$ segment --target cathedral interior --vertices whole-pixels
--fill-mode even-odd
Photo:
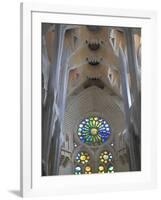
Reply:
[[[82,25],[54,24],[47,23],[42,23],[42,68],[42,153],[42,176],[59,175],[68,175],[123,172],[137,171],[141,171],[141,29],[133,27],[117,27]]]

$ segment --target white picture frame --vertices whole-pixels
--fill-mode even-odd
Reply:
[[[156,41],[154,36],[156,28],[156,13],[152,11],[119,10],[115,9],[91,7],[73,7],[65,5],[30,4],[26,3],[22,3],[21,6],[21,181],[20,185],[21,195],[25,197],[30,196],[41,196],[48,195],[88,193],[128,190],[152,188],[156,186],[156,129],[153,122],[155,114],[153,107],[154,100],[153,99],[155,89],[155,81],[153,77],[156,64],[155,61]],[[108,179],[103,175],[77,176],[67,175],[69,176],[54,176],[42,177],[41,173],[41,91],[41,37],[41,22],[76,24],[106,25],[115,26],[142,27],[142,146],[141,156],[142,160],[142,170],[139,172],[131,172],[117,173],[113,175],[109,175]]]

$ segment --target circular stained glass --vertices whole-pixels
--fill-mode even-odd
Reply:
[[[112,156],[111,152],[105,151],[104,151],[100,154],[100,158],[99,156],[101,162],[106,164],[107,163],[112,161]]]
[[[82,170],[80,166],[76,166],[74,172],[76,174],[82,174]]]
[[[90,165],[88,165],[84,168],[85,174],[91,174],[92,173],[92,169]]]
[[[85,118],[79,125],[77,132],[78,135],[81,141],[87,144],[92,145],[98,145],[102,144],[107,141],[108,138],[111,132],[110,133],[110,128],[107,122],[103,119],[99,117],[93,116],[91,117]]]
[[[78,153],[76,157],[76,162],[79,163],[84,164],[88,163],[90,158],[88,153],[86,152],[81,151],[81,152]]]
[[[98,169],[98,173],[105,173],[105,167],[103,165],[99,165]]]

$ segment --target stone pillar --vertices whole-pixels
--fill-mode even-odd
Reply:
[[[131,96],[133,101],[132,106],[130,110],[130,121],[131,123],[129,129],[131,136],[133,142],[136,166],[136,170],[140,170],[141,168],[141,146],[140,148],[141,142],[141,92],[139,87],[140,85],[140,76],[138,76],[137,69],[137,62],[136,58],[137,58],[135,49],[134,40],[134,30],[129,28],[126,28],[125,30],[125,34],[127,42],[127,51],[128,63],[129,71],[131,79]]]
[[[137,82],[139,77],[137,77],[136,72],[136,58],[133,38],[132,31],[130,28],[126,28],[125,31],[125,37],[127,41],[127,63],[126,65],[125,57],[123,54],[122,50],[120,49],[119,53],[120,65],[120,69],[122,88],[122,93],[124,101],[125,118],[127,134],[125,139],[127,144],[129,154],[130,170],[132,171],[136,171],[140,170],[141,165],[140,158],[140,144],[141,124],[141,108],[140,93]],[[131,81],[131,87],[130,94],[132,101],[132,105],[133,106],[129,107],[128,100],[128,92],[127,92],[129,87],[127,79],[127,64],[129,70]]]
[[[59,114],[59,110],[57,105],[58,103],[59,83],[60,74],[61,60],[63,47],[64,37],[64,31],[62,27],[62,25],[55,25],[55,30],[54,35],[55,33],[55,38],[53,44],[54,53],[53,54],[53,63],[51,64],[49,76],[48,87],[48,92],[45,105],[42,109],[42,149],[43,169],[44,175],[51,175],[52,173],[49,169],[49,163],[53,163],[53,157],[50,157],[50,161],[49,158],[50,151],[55,152],[57,152],[59,148],[59,145],[57,141],[55,146],[53,143],[55,144],[55,141],[52,141],[58,138],[59,136],[57,132],[58,132],[59,129],[59,135],[60,133],[61,127],[60,129],[61,124]],[[54,169],[51,171],[57,171],[56,169],[57,163],[54,162]]]
[[[59,169],[61,153],[61,146],[64,140],[63,133],[64,112],[65,108],[66,95],[68,76],[68,72],[67,59],[70,53],[70,49],[65,48],[64,45],[64,41],[66,30],[73,28],[73,26],[63,25],[57,25],[56,32],[57,30],[57,42],[56,40],[57,45],[55,51],[57,51],[57,61],[55,67],[56,67],[56,71],[55,76],[52,74],[55,80],[54,85],[55,96],[55,100],[53,110],[53,115],[55,115],[53,118],[53,123],[52,127],[53,131],[52,134],[52,138],[50,146],[50,157],[49,161],[50,165],[49,175],[58,175],[59,173]]]
[[[128,152],[129,157],[129,161],[130,169],[131,171],[135,170],[136,166],[135,165],[135,159],[133,143],[131,139],[130,132],[129,133],[130,117],[130,111],[128,98],[128,94],[129,86],[128,84],[127,69],[125,57],[123,53],[122,49],[119,49],[119,53],[120,67],[120,72],[121,80],[122,92],[124,107],[125,118],[126,136],[125,140],[126,140]]]

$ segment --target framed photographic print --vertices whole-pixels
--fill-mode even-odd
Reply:
[[[156,141],[156,134],[155,127],[152,122],[154,118],[153,99],[155,90],[153,76],[153,71],[155,67],[155,29],[156,17],[154,12],[148,11],[117,10],[113,9],[90,7],[71,7],[64,5],[25,4],[21,4],[21,192],[22,196],[31,196],[86,193],[105,192],[116,190],[152,188],[156,182],[156,159],[155,155]]]

